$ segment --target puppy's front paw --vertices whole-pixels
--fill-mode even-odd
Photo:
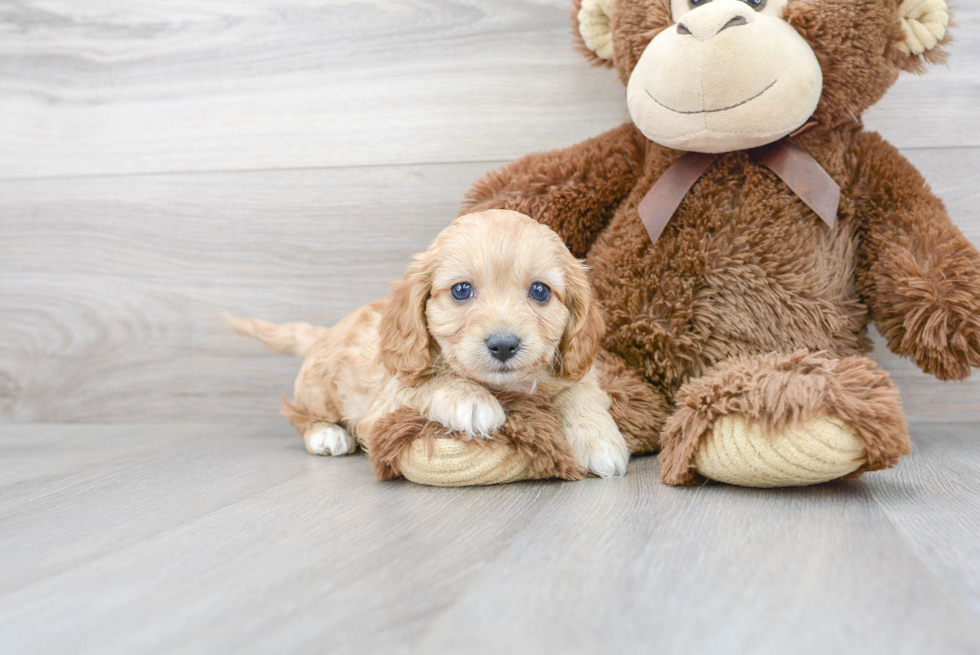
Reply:
[[[331,424],[317,424],[312,427],[303,438],[308,451],[312,454],[326,456],[340,456],[354,453],[357,447],[357,442],[344,428]]]
[[[565,425],[566,437],[580,465],[602,478],[620,477],[625,475],[629,456],[628,446],[617,427],[610,417],[608,421],[597,421],[577,422]]]
[[[478,387],[472,391],[457,389],[440,389],[435,392],[426,414],[429,418],[455,431],[464,432],[472,437],[478,436],[487,438],[506,421],[506,416],[502,407],[495,397],[483,388]]]
[[[601,478],[621,477],[625,475],[629,458],[628,449],[612,447],[605,444],[602,448],[589,452],[586,468]]]

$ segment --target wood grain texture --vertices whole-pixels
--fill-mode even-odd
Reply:
[[[137,3],[121,0],[4,0],[0,10],[0,178],[8,178],[510,160],[528,152],[569,145],[623,122],[625,115],[625,91],[611,71],[592,68],[572,49],[566,0],[207,0],[147,0]],[[902,148],[980,146],[980,6],[958,2],[949,67],[935,67],[924,77],[905,76],[868,115],[868,124]]]
[[[975,556],[980,534],[976,497],[977,449],[965,447],[976,435],[975,425],[912,428],[922,457],[907,458],[897,470],[868,475],[858,480],[802,489],[748,490],[719,485],[680,490],[657,483],[658,463],[653,457],[635,460],[625,479],[526,483],[476,489],[441,489],[374,481],[365,457],[310,457],[287,427],[122,425],[118,426],[0,426],[0,652],[12,653],[453,653],[546,652],[591,653],[973,653],[980,647],[979,573]]]
[[[231,334],[222,321],[221,310],[275,320],[296,319],[331,324],[386,291],[386,285],[402,275],[411,254],[422,250],[456,214],[464,189],[486,169],[484,164],[275,172],[0,182],[0,389],[4,420],[53,422],[76,421],[215,420],[219,417],[275,417],[280,396],[290,390],[298,361],[269,355],[259,344]]]
[[[257,343],[231,334],[221,321],[221,309],[276,321],[303,320],[329,325],[385,292],[387,284],[401,276],[411,254],[425,248],[433,236],[454,217],[465,189],[495,163],[123,177],[0,181],[0,422],[88,422],[276,420],[280,396],[290,393],[299,361],[269,354]],[[901,386],[907,413],[918,420],[980,419],[980,377],[963,383],[942,383],[888,352],[880,340],[875,354]],[[969,238],[980,245],[980,192],[970,172],[980,169],[980,148],[908,150]]]
[[[895,472],[895,476],[867,477],[866,482],[871,494],[915,553],[925,562],[931,572],[966,603],[976,615],[980,615],[980,524],[980,463],[977,458],[980,424],[974,423],[962,426],[943,424],[920,425],[914,431],[915,452]],[[942,490],[936,494],[922,491],[925,489]]]

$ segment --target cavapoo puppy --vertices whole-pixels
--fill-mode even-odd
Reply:
[[[609,412],[610,400],[599,385],[594,365],[604,324],[593,298],[584,264],[574,258],[553,230],[520,213],[494,210],[463,216],[453,221],[413,263],[388,297],[367,305],[328,329],[301,323],[278,325],[252,319],[229,319],[234,331],[262,340],[270,349],[306,357],[295,385],[294,402],[284,401],[283,412],[302,436],[309,452],[318,455],[346,455],[370,440],[372,426],[382,417],[404,406],[416,409],[425,417],[472,438],[489,438],[507,419],[495,393],[536,395],[547,400],[560,415],[565,437],[579,464],[601,477],[624,475],[629,455],[627,445]]]

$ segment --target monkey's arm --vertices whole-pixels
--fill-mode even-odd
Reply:
[[[859,256],[858,277],[862,292],[878,328],[894,352],[912,359],[922,370],[944,380],[967,378],[973,367],[980,366],[980,253],[951,222],[942,201],[932,193],[922,176],[895,148],[872,132],[860,135],[855,148],[859,168],[857,181],[863,232]]]
[[[598,234],[605,226],[618,206],[625,200],[636,184],[638,171],[643,162],[643,145],[634,126],[629,123],[565,149],[528,155],[497,171],[492,172],[476,183],[467,194],[462,213],[492,209],[507,209],[525,213],[556,231],[576,257],[584,257]]]

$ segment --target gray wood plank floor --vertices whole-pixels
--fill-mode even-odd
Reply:
[[[0,426],[0,652],[6,653],[469,653],[532,652],[601,653],[976,653],[980,648],[980,460],[977,424],[913,426],[917,452],[894,470],[819,487],[765,491],[720,486],[678,489],[658,484],[656,458],[637,459],[624,479],[573,483],[543,482],[458,490],[374,481],[365,457],[323,458],[309,456],[287,425]]]

